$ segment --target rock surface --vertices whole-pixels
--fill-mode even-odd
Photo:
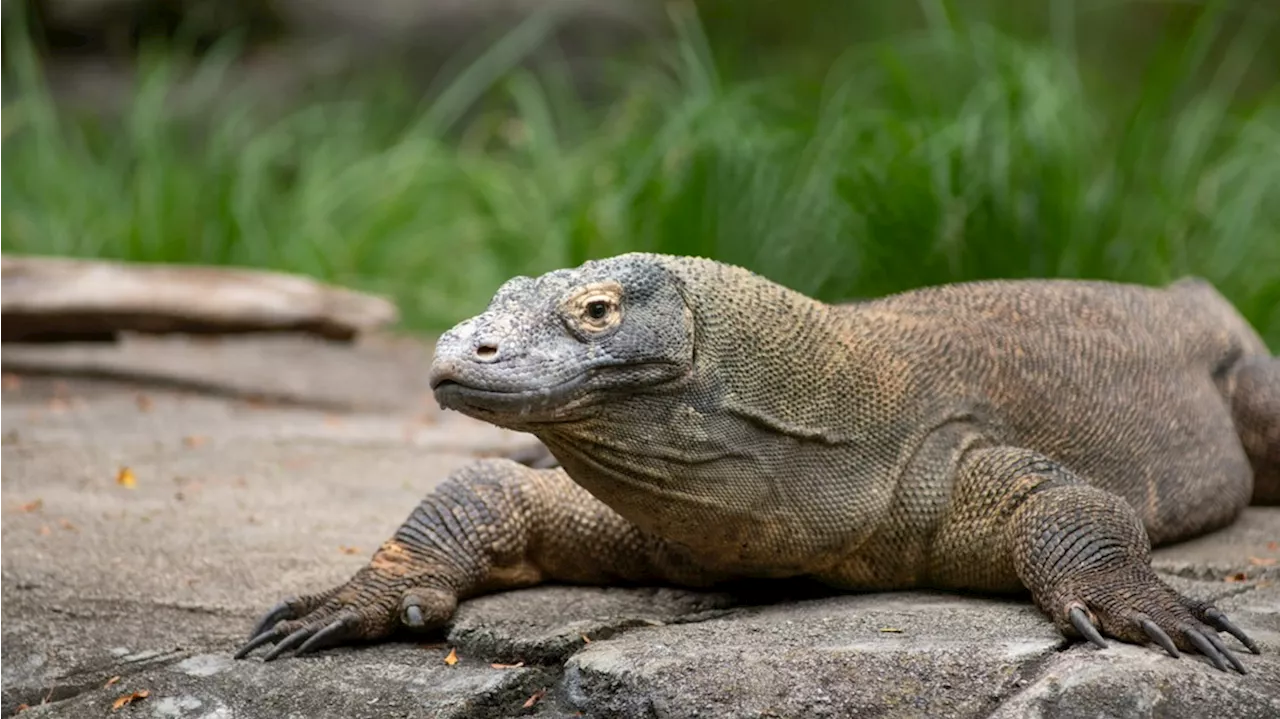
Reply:
[[[1065,642],[1029,602],[921,592],[828,596],[802,592],[788,600],[654,588],[537,588],[464,602],[447,633],[267,663],[229,659],[258,614],[285,594],[319,589],[344,580],[397,525],[424,492],[475,455],[523,445],[522,437],[439,411],[421,384],[428,348],[400,341],[318,349],[302,340],[207,341],[189,346],[171,338],[106,348],[43,349],[23,361],[77,376],[5,375],[3,399],[3,713],[34,717],[500,717],[517,715],[615,717],[1275,717],[1280,707],[1280,508],[1253,508],[1230,530],[1157,552],[1157,567],[1182,590],[1217,601],[1264,646],[1262,656],[1243,654],[1251,675],[1222,674],[1197,657],[1174,660],[1147,648],[1115,644],[1102,651]],[[149,695],[113,712],[116,699],[143,690]],[[238,395],[287,397],[292,406],[242,399]]]

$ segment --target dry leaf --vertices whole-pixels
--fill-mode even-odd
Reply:
[[[140,690],[129,694],[120,696],[113,702],[112,707],[113,711],[119,709],[136,701],[149,697],[149,690]]]
[[[883,627],[879,629],[879,632],[884,633],[903,633],[903,629],[892,627]]]
[[[522,706],[523,708],[527,709],[532,707],[547,693],[545,688],[537,691],[526,700]]]
[[[116,478],[116,483],[121,486],[128,488],[132,488],[136,487],[136,478],[130,467],[121,467],[118,471]]]
[[[78,531],[78,527],[66,518],[60,518],[58,521],[60,527],[65,530],[70,531]]]
[[[36,511],[41,509],[43,505],[42,498],[37,498],[31,502],[25,503],[18,508],[20,512],[28,513]]]
[[[1270,541],[1266,546],[1269,551],[1280,551],[1280,542],[1274,541]]]
[[[456,648],[451,648],[449,653],[444,659],[444,663],[451,666],[457,664],[459,660],[456,652]]]
[[[190,448],[196,448],[205,444],[208,438],[200,435],[188,435],[183,437],[182,442],[185,447]]]
[[[22,703],[17,706],[15,710],[15,714],[31,708],[27,703]]]
[[[581,635],[580,636],[584,643],[588,644],[592,641],[587,635],[583,634]]]
[[[343,545],[339,547],[339,551],[345,554],[350,555],[354,555],[360,553],[359,548],[352,546],[347,546]]]
[[[121,678],[118,674],[108,679],[106,683],[104,684],[104,688],[109,687],[119,682]]]
[[[49,536],[52,532],[51,528],[47,524],[41,526],[39,530],[39,534],[43,536]]]
[[[140,412],[148,412],[152,409],[153,403],[151,399],[146,394],[140,394],[136,396],[136,405]]]
[[[1258,566],[1271,566],[1276,564],[1278,560],[1275,558],[1266,558],[1251,556],[1248,558],[1251,565]]]
[[[524,666],[524,662],[519,662],[512,664],[496,663],[492,663],[491,667],[495,669],[508,669],[519,668]]]
[[[1245,572],[1239,572],[1229,575],[1224,578],[1224,581],[1232,583],[1247,581],[1248,577]]]

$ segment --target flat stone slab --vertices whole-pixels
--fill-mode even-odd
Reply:
[[[1065,642],[1029,602],[918,592],[825,596],[797,590],[792,598],[654,588],[541,587],[466,601],[446,632],[267,663],[229,659],[260,612],[287,594],[324,589],[351,576],[430,488],[474,456],[526,445],[524,437],[439,411],[419,394],[341,411],[312,408],[312,398],[338,396],[325,379],[369,360],[370,347],[351,347],[311,365],[302,356],[281,373],[276,339],[255,354],[250,343],[220,356],[233,364],[203,374],[187,366],[187,377],[214,381],[242,375],[241,385],[269,389],[272,374],[288,374],[296,403],[286,406],[186,389],[112,380],[5,375],[3,399],[3,714],[26,704],[22,717],[466,717],[541,716],[738,717],[742,716],[1043,717],[1129,716],[1244,717],[1280,716],[1280,508],[1252,508],[1227,531],[1156,552],[1156,565],[1181,591],[1217,602],[1264,647],[1263,656],[1242,655],[1251,675],[1223,674],[1195,656],[1174,660],[1148,648],[1114,644],[1104,651]],[[360,382],[386,397],[419,367],[426,348],[403,346],[372,359],[382,373],[360,374]],[[113,712],[116,699],[144,690],[149,695]],[[170,343],[170,357],[191,351]]]

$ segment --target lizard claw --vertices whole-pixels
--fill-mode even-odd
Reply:
[[[1081,607],[1077,606],[1072,608],[1069,613],[1069,618],[1072,625],[1082,636],[1097,646],[1098,648],[1105,649],[1108,645],[1103,638],[1085,612]]]
[[[294,656],[299,656],[314,651],[336,645],[352,634],[358,627],[358,620],[354,615],[348,614],[335,620],[311,636],[295,651]]]
[[[316,630],[313,625],[307,625],[296,630],[280,641],[262,657],[264,661],[271,661],[277,658],[282,654],[296,646],[301,644],[313,634]]]
[[[1156,624],[1148,618],[1143,617],[1139,622],[1140,625],[1149,638],[1162,647],[1172,658],[1180,658],[1180,653],[1167,633]]]
[[[405,609],[404,614],[403,621],[407,626],[415,628],[424,627],[425,621],[421,608],[415,605],[410,605]]]
[[[1219,670],[1227,671],[1227,662],[1241,674],[1248,674],[1247,670],[1244,666],[1225,646],[1217,634],[1211,631],[1203,632],[1194,627],[1184,626],[1183,631],[1191,643],[1215,665]]]
[[[261,617],[249,634],[251,639],[257,638],[280,621],[284,619],[294,618],[295,614],[292,603],[298,601],[295,599],[286,599],[273,607],[265,614]]]
[[[284,636],[283,632],[272,630],[267,630],[255,636],[239,648],[233,656],[236,659],[243,659],[256,649],[262,646],[278,639]]]
[[[1104,635],[1136,644],[1152,643],[1160,647],[1172,658],[1179,658],[1183,652],[1201,654],[1218,670],[1248,673],[1247,668],[1219,637],[1217,629],[1231,634],[1253,653],[1260,653],[1257,644],[1226,618],[1222,611],[1208,603],[1197,602],[1181,596],[1148,569],[1132,572],[1101,573],[1073,582],[1070,590],[1062,593],[1054,604],[1060,608],[1054,615],[1055,621],[1065,634],[1078,636],[1102,648],[1107,646]]]
[[[1219,631],[1225,631],[1234,637],[1252,653],[1256,655],[1261,653],[1260,647],[1238,627],[1228,619],[1222,611],[1211,605],[1198,605],[1192,606],[1192,612],[1198,614],[1201,620]]]

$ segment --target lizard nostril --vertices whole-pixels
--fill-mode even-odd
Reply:
[[[495,358],[498,352],[498,348],[497,345],[485,343],[477,346],[475,350],[476,357],[481,360],[491,360]]]

